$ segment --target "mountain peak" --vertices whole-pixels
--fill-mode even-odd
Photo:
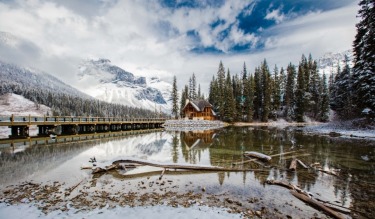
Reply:
[[[170,86],[167,82],[162,82],[159,78],[155,77],[146,80],[146,77],[139,77],[111,63],[110,59],[101,58],[99,59],[92,59],[83,61],[79,67],[78,77],[79,75],[79,89],[84,92],[94,97],[108,102],[121,104],[135,107],[148,108],[154,108],[161,109],[165,112],[169,111],[171,105],[170,100]]]
[[[344,50],[346,51],[336,53],[330,52],[326,53],[321,57],[317,60],[318,68],[318,70],[321,74],[325,73],[326,74],[337,73],[337,69],[339,65],[341,69],[344,67],[345,63],[345,56],[347,56],[349,61],[349,66],[353,68],[353,55],[352,50]]]

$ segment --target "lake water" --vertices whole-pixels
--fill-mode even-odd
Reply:
[[[104,190],[141,193],[154,192],[161,194],[171,191],[183,194],[188,192],[213,195],[222,199],[228,198],[240,202],[239,206],[261,211],[265,208],[282,216],[302,217],[325,216],[320,212],[306,205],[291,195],[287,189],[278,186],[265,184],[267,179],[286,180],[308,192],[316,198],[328,201],[338,206],[354,209],[351,216],[363,215],[375,219],[375,148],[374,141],[305,134],[301,128],[233,127],[222,128],[222,129],[198,131],[168,131],[162,130],[113,138],[103,138],[87,141],[40,145],[9,147],[0,149],[0,181],[1,189],[27,181],[42,183],[62,182],[67,188],[80,182],[87,183],[80,191],[92,191],[93,187],[99,187]],[[171,186],[161,188],[152,186],[160,176],[161,168],[142,167],[108,173],[95,178],[95,184],[92,183],[93,177],[90,170],[81,170],[81,167],[89,167],[93,165],[88,161],[95,156],[98,165],[102,166],[123,158],[134,158],[163,163],[193,164],[250,169],[257,169],[257,171],[223,172],[166,172],[164,178]],[[338,173],[338,177],[312,169],[306,169],[299,165],[296,171],[288,171],[289,165],[293,158],[297,158],[307,165],[318,164],[325,170]],[[249,160],[242,155],[246,151],[254,151],[270,155],[275,155],[269,163],[257,162],[243,162]],[[150,186],[142,188],[143,183]]]

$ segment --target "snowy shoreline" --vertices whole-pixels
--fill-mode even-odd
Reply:
[[[263,126],[280,128],[293,127],[301,127],[305,133],[313,134],[328,135],[338,137],[363,138],[375,140],[375,127],[360,128],[353,125],[353,121],[339,122],[327,122],[329,123],[311,122],[300,123],[294,122],[287,122],[284,120],[279,120],[271,122],[264,123],[260,122],[248,123],[235,123],[234,126],[238,126],[243,127],[248,126],[250,127]]]
[[[243,218],[242,214],[233,213],[229,213],[227,208],[210,207],[208,206],[196,204],[187,208],[178,206],[174,207],[165,205],[145,206],[140,206],[132,207],[128,206],[122,207],[119,206],[111,209],[107,206],[101,209],[99,208],[89,211],[83,211],[79,209],[71,208],[67,211],[56,210],[45,214],[39,209],[37,207],[26,204],[8,205],[0,202],[0,218],[5,218],[9,217],[22,219],[23,218],[95,218],[100,219],[113,218],[111,219],[124,218],[124,214],[127,218],[131,219],[150,218],[154,218],[161,217],[165,219],[177,217],[182,219],[199,218],[216,218],[220,219],[229,218]]]

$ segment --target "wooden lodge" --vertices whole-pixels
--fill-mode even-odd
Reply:
[[[216,119],[216,115],[211,104],[205,100],[190,100],[188,99],[185,106],[182,111],[183,113],[183,117],[194,120],[214,120]]]

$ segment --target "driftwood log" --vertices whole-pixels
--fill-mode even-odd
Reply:
[[[269,180],[265,182],[268,184],[277,185],[278,185],[289,189],[292,195],[294,196],[315,208],[322,211],[331,216],[335,218],[342,219],[346,218],[334,209],[314,199],[306,192],[301,189],[297,186],[294,185],[287,182],[275,180]]]
[[[270,156],[257,152],[251,151],[247,151],[249,152],[244,152],[244,155],[247,156],[255,158],[266,161],[270,161],[272,158]]]
[[[137,165],[143,165],[156,167],[165,168],[164,169],[163,173],[166,169],[185,170],[190,170],[211,171],[265,171],[262,169],[254,169],[232,168],[228,168],[216,166],[193,165],[189,164],[185,164],[165,163],[159,163],[150,161],[135,159],[123,159],[125,160],[120,160],[114,161],[111,165],[104,167],[106,168],[97,167],[93,169],[92,174],[102,173],[105,172],[116,169],[124,169],[124,166],[129,166],[129,163],[136,166]]]
[[[297,168],[297,159],[293,159],[291,162],[289,169],[290,170],[295,171]]]
[[[291,152],[287,152],[276,154],[270,156],[268,156],[272,158],[273,157],[284,155],[291,154],[296,152],[298,151],[289,151]],[[245,160],[247,161],[236,162],[232,163],[233,165],[242,164],[248,163],[252,162],[258,158],[254,158],[256,159]]]
[[[307,169],[310,168],[301,161],[301,160],[297,159],[297,161],[303,168]]]
[[[345,217],[339,213],[327,206],[305,195],[297,192],[298,191],[290,190],[291,194],[293,195],[304,202],[309,204],[315,208],[316,208],[323,211],[329,215],[335,218],[340,219],[344,219]]]

